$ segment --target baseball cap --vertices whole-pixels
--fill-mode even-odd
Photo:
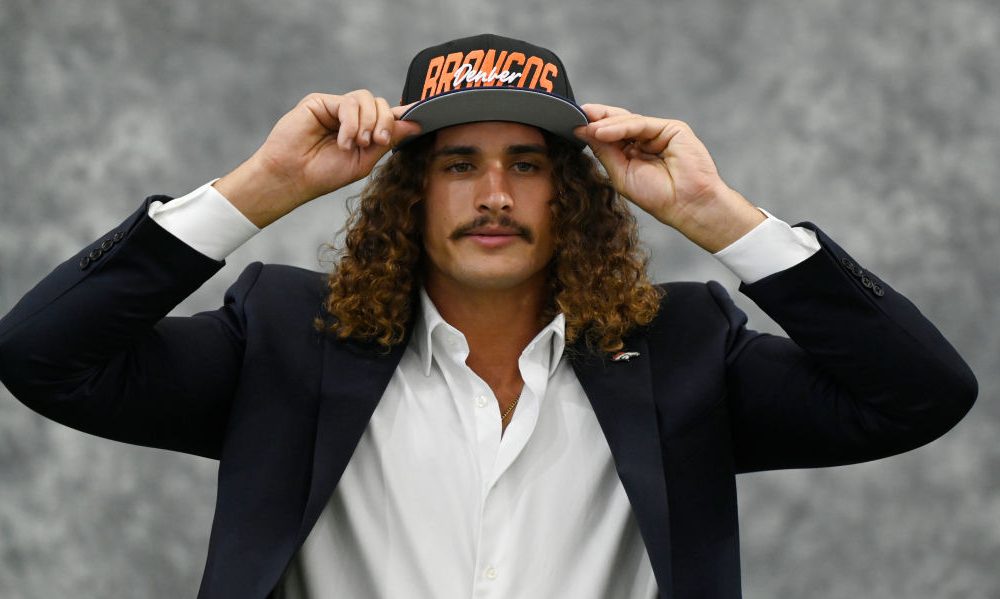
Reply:
[[[484,121],[508,121],[532,125],[560,136],[582,148],[585,143],[573,135],[573,129],[588,122],[585,114],[575,101],[564,65],[553,51],[527,42],[492,34],[482,34],[450,41],[424,49],[413,58],[408,69],[401,99],[402,105],[417,102],[400,118],[420,123],[423,134],[454,125]]]

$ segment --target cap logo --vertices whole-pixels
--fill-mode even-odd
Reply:
[[[559,76],[559,68],[555,63],[549,62],[538,56],[527,56],[521,52],[475,49],[467,53],[457,52],[436,56],[429,60],[420,99],[422,100],[448,91],[486,86],[515,86],[521,88],[536,89],[552,93],[554,89],[552,79]]]

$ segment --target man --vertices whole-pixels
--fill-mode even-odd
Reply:
[[[576,105],[563,65],[551,51],[519,41],[485,34],[429,48],[413,58],[399,107],[362,90],[342,95],[313,94],[280,119],[260,149],[235,171],[177,201],[155,195],[121,225],[54,271],[0,322],[0,378],[18,398],[45,416],[108,438],[220,458],[218,502],[200,597],[739,597],[740,585],[734,474],[739,472],[852,463],[894,454],[926,443],[947,431],[967,412],[976,395],[976,380],[956,352],[912,305],[811,225],[792,228],[760,211],[721,180],[706,149],[685,124],[596,104]],[[399,148],[375,174],[350,222],[343,257],[329,277],[280,266],[251,265],[227,294],[223,309],[187,318],[164,318],[168,311],[207,279],[241,241],[301,204],[368,175],[383,154]],[[794,341],[747,331],[744,318],[717,283],[650,285],[644,273],[633,221],[621,196],[716,255],[744,279],[742,290],[781,324]],[[590,147],[608,175],[606,179],[581,150]]]

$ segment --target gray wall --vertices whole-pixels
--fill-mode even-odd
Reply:
[[[904,456],[850,468],[746,476],[739,481],[746,596],[753,598],[917,598],[1000,597],[1000,582],[991,571],[1000,561],[1000,475],[999,336],[1000,186],[1000,13],[994,0],[881,0],[641,2],[588,2],[571,10],[540,2],[442,3],[434,11],[382,0],[338,4],[325,0],[194,2],[0,0],[0,314],[57,263],[110,228],[151,192],[180,195],[235,166],[258,145],[274,120],[310,90],[344,91],[363,86],[396,99],[408,60],[416,50],[445,38],[493,30],[551,46],[564,57],[579,98],[687,120],[711,148],[728,183],[787,221],[813,220],[852,251],[863,264],[909,295],[965,354],[981,381],[980,401],[968,418],[942,440]],[[201,574],[213,506],[216,465],[209,461],[99,440],[40,419],[0,388],[0,596],[12,599],[61,598],[194,597]],[[318,267],[317,250],[341,226],[346,191],[294,213],[240,250],[221,273],[178,310],[212,308],[245,263],[257,259]],[[735,288],[734,278],[679,237],[643,219],[643,235],[654,256],[652,269],[658,279],[718,279]],[[774,328],[749,305],[756,327]]]

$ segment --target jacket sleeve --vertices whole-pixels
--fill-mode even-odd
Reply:
[[[208,457],[217,457],[223,440],[230,401],[237,383],[243,349],[243,322],[237,307],[253,285],[257,270],[251,267],[229,291],[223,309],[186,318],[166,317],[167,313],[223,266],[190,248],[147,217],[149,201],[171,199],[155,195],[119,226],[59,266],[24,297],[0,322],[0,378],[15,397],[42,415],[79,430],[123,442],[180,451]]]
[[[816,231],[822,249],[804,262],[740,289],[790,334],[791,340],[746,330],[745,317],[719,287],[713,294],[730,321],[726,364],[729,412],[731,420],[737,471],[824,466],[859,462],[892,455],[924,445],[948,431],[969,411],[977,394],[977,382],[969,367],[936,328],[908,300],[855,262],[847,253],[812,224],[801,225]]]

